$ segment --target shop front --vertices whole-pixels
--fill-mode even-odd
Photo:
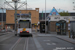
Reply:
[[[60,34],[66,34],[66,31],[67,33],[69,28],[70,30],[73,29],[74,31],[73,27],[74,28],[72,25],[73,24],[74,26],[75,23],[72,21],[75,21],[75,17],[74,19],[75,16],[51,16],[49,22],[50,20],[49,26],[50,30],[48,31],[53,32],[58,32],[58,35],[60,31]],[[70,25],[71,28],[68,27],[68,24],[72,24]],[[69,21],[70,21],[70,23],[66,22]]]

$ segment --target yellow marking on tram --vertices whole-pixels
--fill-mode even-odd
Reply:
[[[26,31],[26,28],[23,28],[23,31]]]

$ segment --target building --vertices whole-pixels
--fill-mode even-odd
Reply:
[[[56,12],[58,13],[55,8],[54,8],[55,9],[55,12],[53,11],[49,13],[46,13],[46,16],[48,19],[50,18],[50,20],[47,20],[46,24],[47,23],[47,29],[48,31],[47,32],[51,31],[51,32],[56,32],[56,22],[58,22],[58,19],[60,21],[61,19],[64,19],[65,17],[68,18],[69,17],[70,18],[71,17],[71,19],[72,21],[71,22],[72,24],[75,24],[73,23],[74,22],[73,19],[75,15],[75,13],[70,13],[70,16],[58,16],[58,15],[56,16]],[[27,10],[27,11],[26,10],[18,10],[17,13],[20,13],[20,11],[21,11],[21,13],[25,14],[24,13],[31,13],[31,19],[32,19],[32,28],[35,29],[37,28],[37,24],[39,22],[43,23],[43,27],[45,23],[45,13],[43,13],[43,17],[42,17],[42,13],[39,13],[39,8],[35,8],[35,10]],[[14,13],[15,13],[15,10],[6,10],[6,13],[0,13],[0,28],[2,28],[1,24],[2,25],[2,14],[3,14],[3,28],[10,28],[10,29],[14,29],[14,26],[15,26]],[[68,31],[68,26],[67,27],[68,23],[66,24],[66,27],[67,29],[66,30]],[[41,25],[39,25],[38,29],[41,28]],[[53,16],[49,14],[52,14],[54,12],[54,15]],[[48,21],[50,21],[49,23]],[[44,30],[45,28],[43,29]],[[59,18],[61,18],[59,19]],[[50,16],[49,15],[50,15]],[[48,18],[49,17],[49,18]],[[42,30],[42,29],[41,30]]]
[[[5,28],[5,23],[6,23],[6,13],[0,13],[0,30]],[[2,26],[2,23],[3,23],[3,26]],[[2,20],[2,19],[4,19]],[[3,18],[2,18],[3,17]]]
[[[65,31],[65,32],[68,32],[68,30],[72,30],[75,31],[74,27],[75,28],[74,24],[75,25],[75,13],[70,13],[71,16],[60,16],[60,15],[54,7],[50,13],[47,13],[47,16],[46,17],[47,17],[46,21],[48,21],[48,25],[46,25],[47,26],[47,29],[48,31],[47,32],[56,32],[57,31],[57,24],[58,22],[62,21],[61,24],[63,21],[66,21],[64,22],[64,25],[61,25],[62,26],[62,28],[65,28],[64,31],[62,31],[63,32]],[[42,20],[42,17],[41,17],[42,13],[40,14],[40,18],[41,20],[40,20],[40,23],[42,23],[43,26],[43,24],[42,21],[44,22],[45,25],[45,19],[44,20]],[[67,21],[69,21],[70,22],[70,27],[68,27],[68,22]],[[42,30],[46,28],[40,28]],[[45,18],[45,16],[43,16],[43,18]],[[47,22],[46,23],[47,24]],[[67,22],[65,23],[65,22]],[[45,30],[44,31],[45,32]],[[64,26],[64,27],[63,26]],[[42,32],[43,32],[43,31]],[[60,32],[61,32],[61,31]]]
[[[17,10],[18,15],[21,11],[22,14],[29,13],[31,13],[31,19],[32,25],[33,27],[31,28],[36,28],[33,26],[39,22],[39,8],[35,8],[35,10]],[[15,20],[14,13],[15,15],[15,10],[6,10],[6,24],[7,28],[14,29],[15,24]]]

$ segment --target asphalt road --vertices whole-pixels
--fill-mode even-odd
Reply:
[[[24,37],[14,36],[14,33],[10,33],[5,35],[0,36],[0,50],[37,50],[37,49],[34,43],[33,38],[34,37],[28,37],[22,36]]]
[[[44,50],[75,50],[75,44],[70,43],[62,40],[55,37],[51,37],[53,36],[49,37],[37,37],[37,39]]]
[[[24,37],[14,36],[14,33],[10,33],[2,36],[0,36],[0,50],[75,50],[75,44],[70,43],[62,40],[55,37],[50,36],[52,37],[40,37],[36,36],[30,37]]]

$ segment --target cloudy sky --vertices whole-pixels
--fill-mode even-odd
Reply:
[[[75,1],[75,0],[46,0],[46,12],[50,12],[54,6],[57,10],[58,11],[60,11],[58,12],[62,11],[75,12],[75,10],[73,10],[75,5],[75,3],[73,5],[73,1],[74,3]],[[42,12],[42,10],[45,11],[45,0],[27,0],[28,6],[26,7],[34,9],[35,8],[39,8],[40,12]],[[2,7],[5,0],[4,0],[0,0],[0,7]],[[23,2],[24,1],[26,0],[19,0]],[[11,0],[6,0],[7,1],[13,1]]]

